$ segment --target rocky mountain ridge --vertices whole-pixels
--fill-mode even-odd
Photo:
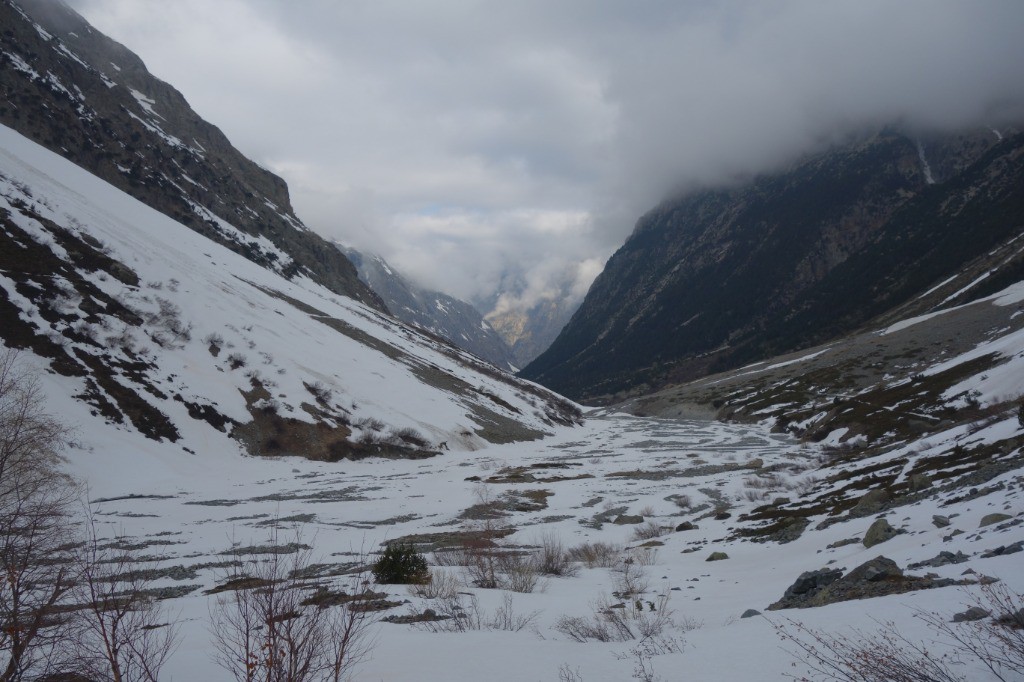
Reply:
[[[926,136],[891,127],[803,159],[784,170],[733,188],[703,191],[667,201],[640,219],[631,237],[610,260],[574,317],[549,349],[521,373],[584,402],[613,401],[811,345],[852,332],[878,316],[915,314],[984,296],[1024,275],[1024,255],[1013,245],[1024,229],[1019,217],[1024,206],[1024,136],[1015,128]]]
[[[383,300],[392,314],[407,324],[414,324],[488,361],[505,371],[515,371],[516,366],[512,351],[503,339],[471,304],[440,292],[426,289],[415,284],[396,271],[380,256],[362,253],[354,248],[338,245],[345,255],[356,267],[361,280]]]
[[[0,13],[0,122],[18,131],[202,235],[287,278],[306,276],[337,292],[383,310],[385,305],[359,280],[354,267],[331,244],[306,228],[294,213],[284,181],[238,152],[218,128],[198,117],[178,90],[151,75],[137,55],[93,28],[64,3],[54,0],[1,0]]]

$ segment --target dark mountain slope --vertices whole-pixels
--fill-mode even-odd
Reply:
[[[91,27],[83,18],[58,0],[0,0],[0,122],[58,153],[157,210],[255,262],[290,278],[301,273],[337,292],[382,309],[383,305],[358,278],[354,267],[332,245],[307,229],[295,216],[284,181],[243,156],[216,127],[201,119],[176,89],[152,76],[136,55]]]
[[[339,247],[356,267],[360,277],[386,304],[392,313],[401,321],[417,325],[486,360],[504,370],[514,370],[515,364],[511,351],[506,343],[473,306],[466,302],[436,291],[417,286],[395,271],[379,256],[368,255],[348,247]]]
[[[617,394],[636,393],[813,344],[854,329],[950,277],[972,261],[982,275],[983,254],[1020,235],[1024,180],[1021,156],[1024,138],[1018,134],[996,135],[989,131],[920,139],[895,130],[887,130],[801,161],[786,171],[762,177],[738,188],[704,191],[666,202],[642,218],[627,243],[612,257],[575,316],[550,349],[524,370],[523,374],[575,398],[598,402]],[[1019,254],[999,264],[1002,271],[1021,267]],[[946,300],[947,305],[986,292],[979,290]]]

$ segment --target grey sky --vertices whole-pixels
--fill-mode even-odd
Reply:
[[[900,119],[937,128],[977,122],[997,126],[1020,113],[1024,95],[1024,3],[1019,0],[789,0],[765,1],[435,0],[428,2],[369,0],[72,0],[72,5],[99,28],[138,53],[153,73],[178,87],[198,112],[223,130],[241,150],[286,178],[299,216],[319,232],[380,253],[419,281],[465,298],[490,296],[513,277],[525,281],[527,302],[572,282],[581,292],[631,230],[637,217],[673,187],[720,182],[771,167],[852,127]]]

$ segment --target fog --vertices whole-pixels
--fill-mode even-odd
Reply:
[[[898,121],[923,128],[944,129],[980,124],[998,127],[1023,116],[1024,2],[921,0],[778,1],[517,2],[437,0],[430,3],[374,1],[278,0],[73,0],[73,6],[100,29],[139,53],[153,73],[177,86],[200,114],[221,128],[241,150],[288,180],[296,210],[313,230],[381,255],[413,279],[459,297],[513,307],[567,294],[581,296],[611,253],[627,238],[637,218],[672,190],[723,183],[769,169],[855,129]]]

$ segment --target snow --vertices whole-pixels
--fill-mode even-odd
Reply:
[[[99,240],[107,253],[140,273],[139,288],[83,272],[99,289],[144,312],[166,299],[193,325],[192,340],[175,347],[151,349],[154,385],[166,393],[206,399],[227,417],[249,419],[239,392],[250,384],[242,373],[225,368],[226,353],[244,352],[252,369],[276,383],[271,392],[291,417],[309,418],[294,401],[313,380],[325,383],[354,418],[369,417],[419,429],[450,448],[432,459],[318,462],[295,458],[254,458],[208,424],[190,419],[182,403],[149,397],[183,432],[180,443],[150,440],[128,425],[108,425],[75,395],[84,390],[84,379],[44,372],[40,377],[51,411],[76,428],[73,447],[66,452],[68,471],[86,483],[102,537],[171,541],[141,551],[159,555],[156,566],[192,565],[223,560],[233,543],[264,544],[269,536],[264,521],[312,513],[312,520],[281,522],[311,544],[323,562],[342,562],[406,534],[480,528],[459,515],[484,497],[525,490],[549,490],[546,509],[512,512],[498,522],[516,528],[506,543],[528,546],[550,532],[568,547],[598,541],[636,547],[632,525],[593,524],[595,515],[621,507],[670,529],[687,519],[699,528],[660,535],[645,597],[668,595],[679,626],[668,633],[682,643],[680,652],[654,656],[650,664],[664,679],[742,681],[806,674],[774,632],[789,617],[824,631],[874,630],[889,620],[908,639],[932,639],[914,610],[957,612],[978,588],[944,588],[740,620],[746,608],[766,609],[802,572],[828,566],[850,569],[883,553],[902,567],[946,551],[969,554],[968,562],[927,570],[959,580],[966,569],[1003,579],[1013,591],[1024,592],[1024,553],[982,559],[982,552],[1023,539],[1020,525],[979,529],[981,517],[996,510],[1020,516],[1024,483],[1018,470],[1001,473],[985,483],[993,491],[973,499],[938,489],[912,504],[885,512],[890,523],[907,531],[870,550],[858,542],[829,549],[837,541],[861,537],[875,517],[853,519],[818,529],[819,514],[800,538],[788,544],[756,543],[732,536],[744,514],[780,495],[798,498],[804,484],[839,490],[842,481],[811,481],[822,450],[761,426],[646,419],[595,411],[581,428],[552,427],[534,414],[529,397],[487,374],[479,374],[396,321],[299,277],[289,282],[172,221],[6,128],[0,130],[0,210],[56,254],[66,255],[41,224],[17,212],[13,200],[27,201],[40,215]],[[398,681],[432,679],[513,681],[558,679],[560,666],[578,669],[585,682],[622,682],[634,673],[633,643],[575,643],[554,627],[563,615],[587,616],[595,600],[612,592],[618,574],[603,568],[583,568],[577,577],[546,579],[543,591],[512,595],[517,613],[538,612],[532,627],[516,633],[488,630],[440,635],[405,625],[378,623],[372,657],[356,673],[357,679]],[[195,585],[196,591],[165,603],[183,638],[164,673],[167,680],[219,680],[228,677],[210,661],[209,610],[215,599],[202,593],[225,576],[207,567],[191,580],[160,579],[155,586]],[[421,381],[424,368],[432,368],[511,404],[525,423],[549,434],[534,442],[490,445],[476,436],[468,397]],[[1024,331],[994,340],[950,362],[995,352],[1008,360],[998,371],[963,382],[986,398],[1024,383]],[[967,438],[993,442],[1021,432],[1015,419],[1002,419],[972,433],[960,426],[886,455],[909,471],[916,459]],[[0,285],[24,316],[47,329],[32,301],[18,296],[9,273],[0,273]],[[405,605],[391,614],[432,606],[399,586],[376,586]],[[547,481],[482,483],[508,467],[520,467]],[[329,317],[378,340],[379,346],[363,345],[319,322]],[[463,584],[459,589],[477,596],[484,611],[494,612],[503,594]],[[224,350],[213,358],[201,339],[214,332],[223,337]],[[992,297],[1001,306],[1024,300],[1024,286]],[[770,490],[748,484],[770,470],[779,480]],[[731,506],[726,520],[703,515],[721,502]],[[970,680],[986,680],[985,672],[965,663],[961,670]],[[311,314],[268,292],[277,292],[323,314]],[[950,517],[951,528],[935,528],[933,514]],[[711,551],[725,551],[729,560],[707,563]],[[130,330],[145,344],[148,327]],[[690,496],[689,509],[676,504],[677,495]],[[948,647],[929,641],[929,649],[940,655]],[[836,431],[828,439],[837,443],[848,434]],[[759,458],[761,467],[741,468]]]

